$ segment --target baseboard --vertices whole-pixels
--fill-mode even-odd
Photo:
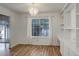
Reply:
[[[57,45],[40,45],[28,44],[18,44],[8,49],[12,49],[18,46],[30,45],[29,46],[31,45],[38,46],[50,46],[61,47]]]
[[[21,45],[23,44],[18,44],[14,46],[9,48],[10,49],[14,48],[20,45]]]

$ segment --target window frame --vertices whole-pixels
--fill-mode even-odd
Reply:
[[[36,37],[39,38],[37,37],[41,38],[39,37],[44,38],[48,38],[50,33],[49,32],[50,28],[49,30],[50,25],[49,21],[50,23],[49,18],[50,17],[45,16],[47,17],[35,17],[31,18],[31,35],[32,37]],[[48,28],[48,35],[46,36],[32,36],[32,19],[48,19],[48,25],[49,23]]]

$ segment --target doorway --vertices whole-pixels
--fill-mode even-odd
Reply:
[[[0,55],[5,55],[3,56],[9,55],[9,43],[10,45],[9,40],[9,16],[1,15],[0,16]]]

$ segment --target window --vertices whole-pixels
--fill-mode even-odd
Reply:
[[[49,24],[48,19],[32,19],[32,36],[48,36],[48,34]]]

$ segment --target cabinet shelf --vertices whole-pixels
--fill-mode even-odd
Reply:
[[[79,30],[79,28],[63,28],[66,30]]]
[[[75,28],[63,28],[66,30],[73,30],[77,28]]]

